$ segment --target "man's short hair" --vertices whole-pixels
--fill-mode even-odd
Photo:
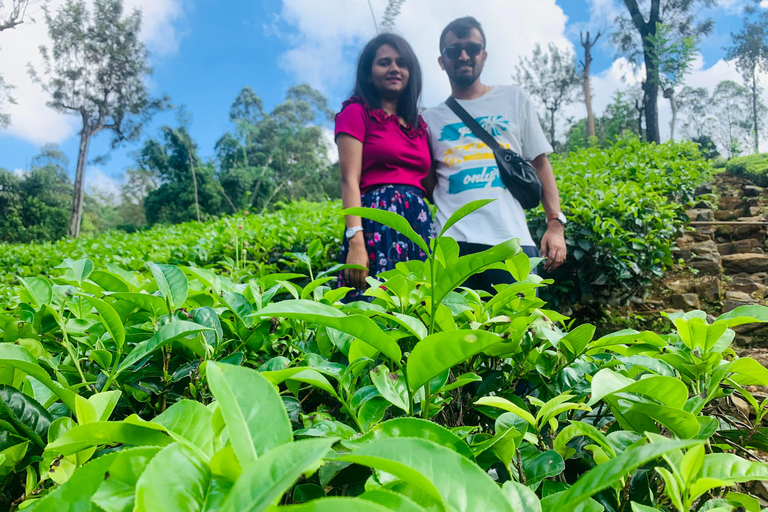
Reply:
[[[467,37],[472,29],[477,29],[481,34],[483,41],[483,46],[485,47],[486,40],[484,32],[481,25],[474,17],[468,16],[456,19],[447,25],[442,32],[440,38],[439,48],[442,53],[444,46],[445,38],[448,32],[452,32],[460,39]]]

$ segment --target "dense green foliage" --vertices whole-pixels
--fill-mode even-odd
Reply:
[[[287,252],[304,252],[312,240],[321,239],[323,248],[316,257],[319,264],[325,267],[338,251],[343,222],[338,213],[340,204],[331,202],[315,203],[296,202],[281,206],[276,212],[262,215],[241,215],[207,223],[193,222],[175,225],[160,225],[148,230],[129,234],[121,231],[111,231],[93,238],[66,239],[51,243],[28,245],[0,244],[0,295],[17,276],[32,276],[57,274],[55,268],[68,258],[91,258],[100,268],[115,264],[129,271],[146,270],[146,261],[192,265],[203,267],[213,266],[230,271],[234,268],[247,268],[256,274],[276,270],[279,259]]]
[[[216,273],[195,267],[151,264],[144,273],[96,266],[91,260],[67,260],[56,278],[25,278],[0,317],[0,421],[5,429],[0,447],[4,499],[33,511],[98,510],[270,510],[323,511],[370,510],[543,511],[667,511],[755,509],[756,499],[729,489],[742,482],[768,479],[768,465],[733,454],[734,447],[766,448],[768,437],[759,426],[768,406],[757,403],[745,386],[768,384],[768,371],[750,358],[738,358],[729,347],[735,325],[768,321],[768,308],[747,305],[708,323],[702,311],[670,316],[676,331],[664,335],[626,330],[594,340],[594,325],[568,329],[568,319],[544,308],[535,291],[548,283],[529,273],[534,265],[513,240],[476,255],[459,258],[455,240],[436,238],[429,248],[396,213],[359,208],[352,211],[396,228],[431,252],[427,262],[409,262],[384,275],[366,293],[376,298],[373,303],[338,303],[345,290],[334,290],[313,262],[318,242],[296,257],[308,270],[303,274]],[[520,280],[493,296],[457,287],[468,275],[501,264]],[[715,409],[731,393],[753,405],[755,421]],[[470,204],[457,217],[487,203]]]
[[[552,162],[558,181],[562,208],[570,220],[566,227],[567,261],[555,274],[556,284],[550,297],[585,302],[630,299],[647,287],[653,277],[661,277],[665,267],[673,264],[670,247],[682,233],[687,220],[684,211],[685,205],[693,199],[695,187],[711,178],[711,165],[702,157],[696,144],[691,142],[668,143],[657,146],[643,143],[636,138],[626,138],[605,149],[594,147],[573,152],[566,157],[554,156]],[[535,237],[540,238],[546,229],[543,214],[537,210],[528,219]]]
[[[726,170],[731,173],[737,176],[741,176],[751,181],[759,186],[768,187],[768,153],[751,155],[730,159],[726,165]]]

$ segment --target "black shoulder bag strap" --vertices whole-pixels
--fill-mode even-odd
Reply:
[[[451,96],[446,100],[446,104],[462,121],[467,127],[495,153],[502,147],[499,144],[472,116]]]

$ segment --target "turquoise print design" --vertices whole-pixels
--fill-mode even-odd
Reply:
[[[504,186],[496,166],[488,166],[486,167],[480,167],[472,168],[457,172],[449,177],[449,185],[448,194],[457,194],[468,190],[477,189],[498,187],[503,188]]]
[[[462,139],[478,139],[463,122],[461,122],[446,125],[442,128],[439,141],[458,141]],[[484,116],[475,119],[481,126],[493,136],[496,137],[509,129],[509,121],[500,116]]]

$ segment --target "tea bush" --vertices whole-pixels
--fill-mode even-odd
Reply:
[[[768,465],[750,459],[746,449],[768,449],[768,433],[761,426],[768,402],[759,403],[747,386],[768,384],[768,370],[751,358],[738,358],[730,347],[736,325],[768,321],[768,307],[743,306],[708,323],[703,312],[670,315],[675,331],[662,334],[626,330],[596,339],[594,325],[568,329],[568,318],[548,309],[535,291],[551,283],[529,272],[538,262],[527,257],[513,240],[476,255],[459,257],[456,241],[440,236],[428,246],[400,217],[390,212],[359,208],[351,211],[401,231],[430,253],[427,262],[412,261],[369,281],[373,302],[339,303],[346,290],[331,289],[329,275],[317,271],[317,242],[295,258],[306,265],[306,274],[239,271],[226,275],[197,267],[150,263],[144,272],[97,266],[90,259],[65,260],[58,276],[21,278],[21,290],[0,307],[0,475],[3,504],[33,512],[89,510],[178,511],[485,511],[489,512],[759,510],[758,500],[743,491],[742,483],[768,479]],[[470,275],[491,267],[506,267],[519,281],[494,295],[457,287]],[[751,416],[723,406],[728,396],[739,396],[753,407]],[[451,220],[486,204],[475,201]]]
[[[607,148],[590,147],[563,156],[554,155],[551,160],[558,180],[563,210],[570,220],[566,227],[567,260],[554,276],[556,283],[547,297],[560,304],[563,300],[590,302],[624,301],[643,292],[653,278],[662,276],[664,268],[674,264],[670,248],[682,233],[688,220],[684,212],[685,205],[693,200],[696,187],[712,178],[711,163],[700,155],[698,144],[688,141],[654,145],[645,143],[636,138],[626,138]],[[542,210],[531,212],[529,223],[536,238],[540,239],[547,227]]]
[[[726,165],[726,170],[734,175],[741,176],[751,181],[757,185],[763,187],[768,187],[768,154],[764,153],[732,158]]]

